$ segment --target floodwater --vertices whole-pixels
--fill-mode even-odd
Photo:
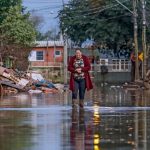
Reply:
[[[12,95],[1,97],[0,102],[0,150],[150,150],[150,91],[146,90],[136,90],[138,91],[124,89],[120,86],[106,86],[102,87],[96,85],[94,89],[86,94],[85,106],[84,109],[72,109],[71,104],[70,92],[55,94],[36,94],[20,93],[16,95]]]

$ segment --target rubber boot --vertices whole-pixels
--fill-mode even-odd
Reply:
[[[75,108],[79,105],[78,104],[77,99],[72,99],[72,107]]]
[[[83,108],[84,106],[84,100],[82,99],[80,99],[79,104],[80,108]]]

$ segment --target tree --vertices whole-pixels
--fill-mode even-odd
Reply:
[[[81,0],[83,1],[77,0],[71,0],[68,5],[62,9],[59,13],[60,22],[60,26],[63,32],[65,32],[74,42],[80,46],[82,42],[86,40],[87,39],[93,39],[97,45],[101,45],[103,43],[107,45],[107,46],[116,50],[116,49],[125,45],[129,47],[132,47],[133,39],[133,17],[131,13],[127,10],[123,8],[120,4],[116,3],[116,1],[104,0]],[[123,1],[119,0],[124,4],[131,10],[132,10],[132,1]],[[138,19],[139,25],[139,30],[140,32],[141,28],[140,22],[141,18],[139,15]],[[140,1],[139,3],[139,8],[140,6]]]
[[[0,23],[6,18],[7,14],[6,12],[8,12],[9,8],[12,6],[21,6],[21,4],[22,0],[0,0],[0,15],[1,13],[0,18]]]
[[[28,61],[28,57],[30,50],[33,45],[35,41],[36,33],[34,28],[33,27],[33,26],[29,20],[29,16],[28,14],[24,14],[24,16],[21,12],[22,7],[18,6],[13,6],[15,7],[10,7],[9,11],[7,13],[6,17],[2,22],[0,25],[0,40],[1,46],[0,53],[2,54],[2,58],[3,57],[10,55],[11,55],[17,58],[18,62],[22,63],[23,64],[17,65],[21,67],[22,69],[24,64],[24,68],[27,67],[27,65],[28,63],[23,62],[26,61],[26,62]]]
[[[79,0],[72,0],[64,9],[59,12],[60,23],[60,27],[62,31],[67,33],[67,34],[77,45],[81,45],[81,44],[87,37],[86,32],[85,32],[90,26],[90,22],[87,23],[88,20],[85,15],[82,15],[83,10],[84,11],[86,12],[86,7],[87,9],[89,5],[88,4],[86,1],[86,0],[81,1]],[[87,22],[84,22],[85,21]]]

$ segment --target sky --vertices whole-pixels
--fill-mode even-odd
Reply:
[[[45,32],[49,30],[54,30],[58,31],[59,29],[59,20],[60,19],[56,18],[58,14],[58,11],[63,8],[63,1],[65,5],[66,3],[67,5],[68,0],[23,0],[23,6],[24,6],[28,9],[26,10],[31,12],[34,11],[34,14],[42,17],[43,19],[43,21],[40,27],[40,31],[44,33]]]

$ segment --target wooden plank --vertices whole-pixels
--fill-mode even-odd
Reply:
[[[23,90],[23,87],[12,83],[8,81],[0,81],[0,84],[5,85],[11,87],[12,87],[19,90]]]

